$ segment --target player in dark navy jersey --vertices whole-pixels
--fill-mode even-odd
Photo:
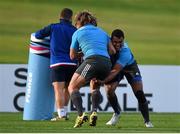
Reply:
[[[124,76],[125,76],[128,82],[131,86],[134,93],[138,101],[140,110],[142,115],[144,119],[145,125],[147,127],[153,127],[153,126],[149,119],[148,103],[145,97],[143,90],[143,86],[141,74],[137,64],[131,51],[126,42],[124,42],[124,34],[122,30],[118,29],[117,29],[112,32],[111,39],[112,43],[116,50],[116,54],[111,56],[111,60],[113,65],[112,69],[109,75],[105,79],[102,83],[105,83],[105,87],[107,94],[107,96],[108,100],[112,107],[114,111],[114,113],[112,117],[106,124],[107,125],[116,125],[118,122],[120,115],[120,108],[117,97],[115,93],[115,91],[120,82]]]
[[[67,107],[69,99],[69,93],[67,88],[71,79],[72,76],[77,67],[77,60],[75,59],[72,60],[69,55],[70,51],[70,47],[73,33],[77,30],[76,29],[72,24],[72,20],[73,12],[71,9],[65,8],[61,11],[60,16],[60,21],[59,23],[51,24],[36,32],[35,35],[36,38],[41,39],[45,37],[50,36],[50,60],[51,76],[52,84],[54,88],[55,95],[55,99],[58,116],[50,120],[55,121],[63,119],[67,119]]]

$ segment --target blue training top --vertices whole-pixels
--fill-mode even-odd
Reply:
[[[76,29],[71,23],[72,22],[62,19],[60,19],[60,23],[52,24],[49,25],[40,30],[35,33],[35,37],[39,39],[43,39],[45,37],[50,36],[50,67],[53,67],[63,65],[75,65],[77,64],[77,60],[71,60],[69,55],[70,51],[70,46],[72,38],[73,33],[77,30]]]
[[[105,32],[101,29],[93,25],[89,24],[86,25],[80,28],[73,34],[72,39],[71,48],[75,49],[77,52],[79,49],[80,48],[81,49],[84,55],[84,59],[85,59],[90,56],[95,55],[99,55],[104,56],[110,58],[108,52],[108,45],[110,41],[109,37],[106,32]]]
[[[130,49],[127,44],[128,43],[123,43],[125,44],[121,47],[123,48],[120,48],[119,53],[118,59],[117,59],[116,63],[122,65],[122,67],[124,67],[131,64],[135,61],[134,57]]]

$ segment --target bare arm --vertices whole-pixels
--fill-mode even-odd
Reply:
[[[74,59],[77,58],[78,54],[76,50],[72,48],[70,48],[70,57],[72,61]]]
[[[104,83],[106,83],[110,81],[121,71],[123,67],[119,64],[115,64],[115,65],[108,76],[107,76],[103,82]]]
[[[111,55],[116,53],[116,51],[114,47],[111,42],[109,42],[108,47],[109,54]]]

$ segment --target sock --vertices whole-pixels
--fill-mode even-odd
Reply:
[[[148,103],[146,99],[143,91],[141,90],[140,90],[136,92],[135,95],[137,99],[139,104],[139,108],[143,117],[145,122],[149,122],[149,114]]]
[[[68,106],[64,106],[64,112],[66,116],[68,112]]]
[[[116,114],[120,114],[121,109],[117,99],[117,97],[115,93],[111,94],[113,95],[107,95],[108,100],[111,105],[113,109]]]
[[[144,103],[139,103],[139,106],[142,116],[143,114],[144,122],[149,122],[149,113],[148,106],[148,102],[147,101]]]
[[[61,109],[57,109],[58,116],[61,117],[65,116],[64,109],[65,108],[59,108]]]
[[[84,113],[83,112],[82,99],[79,91],[73,91],[71,94],[71,98],[72,102],[76,108],[79,116],[80,116]]]
[[[92,110],[93,112],[97,112],[97,110],[102,98],[102,96],[100,92],[100,91],[95,89],[95,91],[93,91],[91,95],[92,95]]]

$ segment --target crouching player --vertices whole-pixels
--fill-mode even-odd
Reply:
[[[112,43],[116,50],[116,54],[115,54],[111,56],[111,60],[113,67],[110,73],[103,82],[102,80],[101,83],[105,83],[105,87],[107,95],[108,100],[112,107],[114,111],[114,113],[112,117],[106,124],[107,125],[116,125],[118,122],[120,115],[120,108],[115,91],[121,80],[122,80],[123,76],[125,76],[131,86],[134,93],[138,101],[140,110],[142,115],[144,119],[145,126],[149,128],[153,126],[149,118],[148,103],[145,97],[143,90],[143,86],[142,79],[138,66],[130,49],[124,41],[124,34],[122,30],[117,29],[112,32],[112,33],[111,37]]]

